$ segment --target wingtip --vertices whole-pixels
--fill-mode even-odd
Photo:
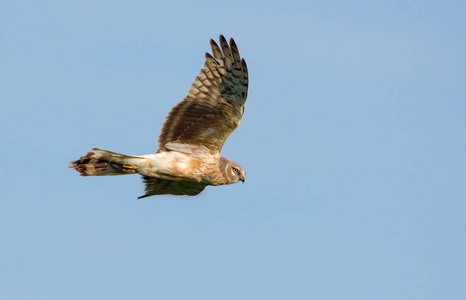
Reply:
[[[210,43],[211,47],[218,47],[218,46],[217,42],[213,39],[210,39]]]
[[[229,45],[228,44],[228,43],[226,39],[223,35],[220,35],[219,37],[220,45],[225,44]]]
[[[229,41],[230,42],[230,46],[233,47],[237,48],[237,46],[235,41],[232,36]]]
[[[245,73],[245,77],[248,78],[248,68],[246,62],[244,58],[242,58],[241,61],[243,72],[244,75]]]

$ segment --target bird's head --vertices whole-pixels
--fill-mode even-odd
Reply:
[[[235,177],[237,178],[236,182],[241,181],[244,183],[245,181],[245,172],[243,168],[237,164],[234,164],[231,168],[231,172],[233,173],[233,177]]]
[[[239,181],[245,182],[245,170],[237,163],[233,161],[226,159],[222,157],[220,166],[227,182],[226,184],[231,184],[235,183]]]

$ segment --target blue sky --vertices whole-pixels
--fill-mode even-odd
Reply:
[[[466,241],[466,158],[465,116],[466,106],[466,38],[465,3],[460,1],[240,1],[224,3],[203,0],[192,2],[168,1],[1,1],[0,6],[0,155],[2,159],[0,175],[0,299],[461,299],[466,297]],[[163,196],[137,200],[144,190],[139,176],[81,178],[67,164],[95,147],[131,154],[153,154],[161,125],[170,108],[181,101],[204,62],[204,52],[209,51],[209,40],[221,34],[235,39],[249,67],[250,87],[244,120],[226,144],[221,154],[240,163],[248,171],[246,184],[208,188],[198,197]]]

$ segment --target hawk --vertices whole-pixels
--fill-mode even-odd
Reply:
[[[242,119],[248,91],[248,70],[245,60],[241,58],[235,42],[232,37],[228,43],[224,36],[219,36],[220,47],[213,39],[209,40],[213,55],[206,53],[205,67],[201,70],[184,99],[171,109],[163,125],[158,140],[159,145],[157,153],[139,156],[122,154],[96,148],[79,159],[71,162],[69,167],[77,170],[81,176],[100,176],[134,174],[141,174],[145,185],[145,194],[139,198],[162,194],[181,195],[196,195],[202,192],[207,185],[215,186],[235,183],[239,181],[245,182],[245,171],[239,164],[220,156],[221,149],[228,137],[239,125]]]

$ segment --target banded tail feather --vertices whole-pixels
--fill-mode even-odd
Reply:
[[[102,176],[123,175],[136,173],[139,166],[139,162],[146,159],[146,158],[140,156],[136,156],[117,153],[97,148],[93,148],[94,152],[88,152],[86,155],[75,161],[70,162],[69,168],[74,168],[79,172],[81,176]]]

